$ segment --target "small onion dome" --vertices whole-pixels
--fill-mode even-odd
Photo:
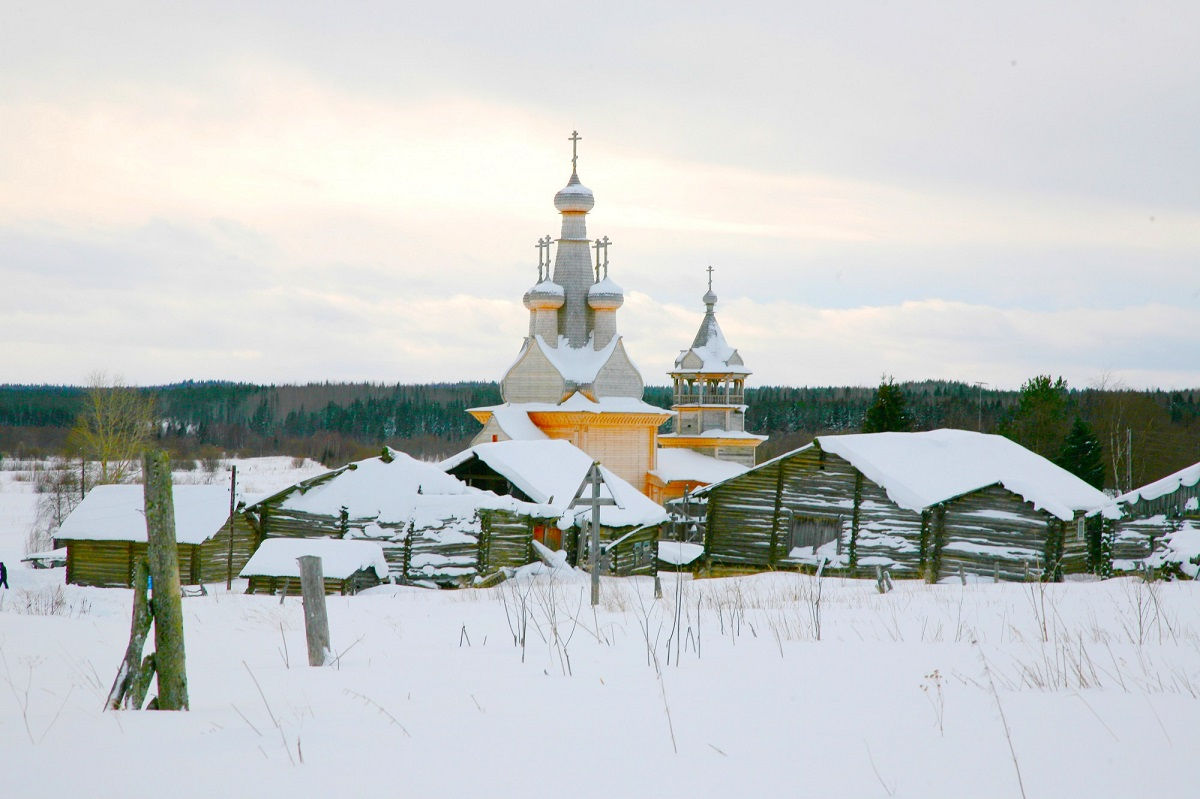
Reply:
[[[606,276],[604,279],[592,285],[588,293],[588,306],[594,310],[615,310],[621,307],[624,301],[623,290],[610,278]]]
[[[532,287],[523,297],[523,303],[528,310],[557,310],[565,304],[565,292],[562,286],[549,279],[546,279]]]
[[[569,212],[588,212],[594,207],[594,197],[590,189],[580,183],[577,174],[573,172],[567,185],[554,196],[554,206],[560,213]]]
[[[715,305],[719,299],[710,287],[702,298],[702,300],[706,305],[711,306]]]

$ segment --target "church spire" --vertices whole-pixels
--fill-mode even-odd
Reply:
[[[569,140],[572,144],[572,171],[568,184],[554,196],[555,208],[562,214],[562,226],[554,261],[553,280],[565,291],[565,302],[558,315],[558,335],[566,338],[568,347],[579,348],[587,346],[592,328],[592,312],[588,304],[588,291],[594,281],[590,255],[590,241],[587,234],[585,216],[595,206],[592,191],[580,182],[577,171],[579,134],[574,130]]]

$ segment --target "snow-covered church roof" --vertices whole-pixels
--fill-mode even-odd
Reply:
[[[706,312],[690,348],[682,351],[675,361],[675,371],[702,374],[721,374],[746,375],[750,374],[737,350],[728,344],[716,318],[714,309],[718,298],[712,289],[711,284],[703,298],[706,308]]]
[[[691,481],[708,484],[722,481],[746,472],[749,467],[738,463],[721,460],[687,448],[665,447],[657,450],[657,467],[651,473],[665,482],[684,481]]]

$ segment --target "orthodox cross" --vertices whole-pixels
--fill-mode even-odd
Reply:
[[[582,139],[576,131],[572,131],[572,136],[568,138],[572,143],[572,169],[574,174],[576,172],[577,154],[577,142]]]
[[[596,251],[595,276],[595,282],[599,282],[600,278],[600,267],[601,263],[600,258],[601,254],[601,250],[605,245],[601,239],[597,239],[592,246],[593,246]]]
[[[593,462],[577,491],[569,507],[589,506],[591,510],[589,553],[589,561],[591,576],[591,605],[596,606],[599,602],[600,584],[599,580],[601,567],[599,534],[600,524],[600,506],[605,505],[619,505],[613,497],[601,497],[600,492],[601,486],[607,484],[600,470],[600,462]],[[591,489],[590,497],[586,496],[589,485]],[[577,547],[577,553],[582,552],[582,547]]]
[[[539,283],[543,280],[543,273],[542,268],[544,262],[545,270],[545,278],[548,278],[550,273],[550,245],[552,241],[551,236],[547,235],[543,238],[538,239],[537,244],[539,251]],[[544,251],[544,259],[543,256],[543,249]]]
[[[708,290],[711,291],[712,289],[712,275],[714,268],[710,264],[707,268],[708,276]]]
[[[609,262],[608,255],[608,248],[611,242],[607,236],[604,236],[599,242],[603,249],[604,257],[603,263],[604,277],[608,278],[608,266]]]

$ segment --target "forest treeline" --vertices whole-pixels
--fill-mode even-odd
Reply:
[[[461,450],[480,427],[465,409],[500,403],[499,386],[494,381],[404,385],[330,383],[274,386],[224,382],[186,382],[134,389],[154,401],[157,443],[179,458],[214,458],[226,453],[247,456],[273,454],[313,457],[330,466],[366,456],[386,444],[424,458],[439,458]],[[1104,451],[1106,487],[1138,486],[1200,460],[1200,390],[1173,391],[1090,388],[1067,388],[1060,414],[1065,427],[1077,416],[1091,426]],[[875,387],[804,387],[766,386],[746,389],[747,429],[771,436],[759,451],[760,460],[793,449],[821,434],[858,432],[876,395]],[[0,454],[11,456],[70,455],[68,434],[84,406],[87,386],[5,385],[0,386]],[[915,431],[951,427],[988,432],[1009,432],[1021,393],[950,381],[900,382]],[[645,392],[645,401],[664,408],[672,403],[669,387],[651,386]]]

